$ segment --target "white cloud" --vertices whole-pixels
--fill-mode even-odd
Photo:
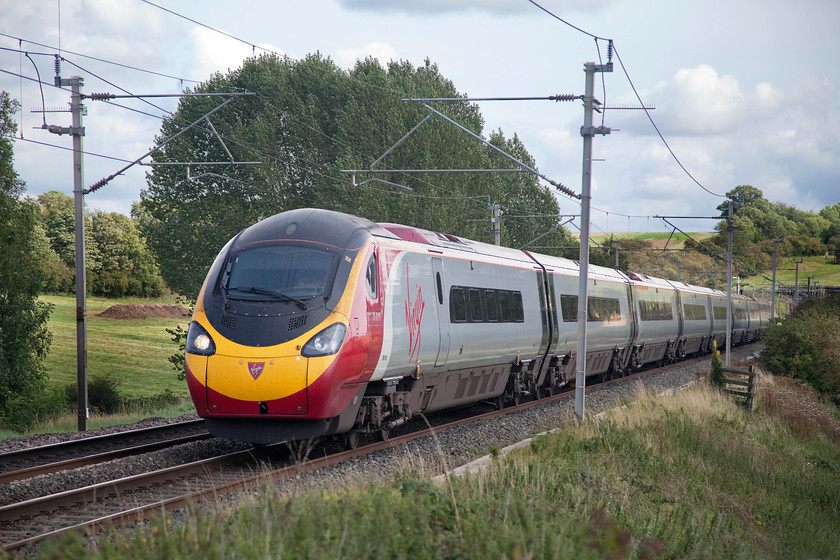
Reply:
[[[673,125],[683,132],[697,134],[720,133],[732,127],[744,106],[745,100],[736,79],[731,76],[720,76],[714,68],[704,64],[696,68],[679,70],[675,75],[673,85],[674,91],[669,97],[672,104],[668,107]]]
[[[476,11],[499,14],[532,13],[539,9],[529,3],[521,0],[338,0],[338,4],[343,8],[349,11],[361,11],[417,13],[437,14]],[[546,8],[564,12],[592,12],[607,7],[612,0],[565,0],[561,6],[551,5]]]
[[[190,34],[194,58],[197,63],[190,71],[191,78],[200,81],[205,81],[214,71],[223,73],[240,67],[244,59],[269,51],[277,53],[281,56],[284,54],[282,50],[269,44],[260,44],[255,47],[203,27],[194,27]]]
[[[397,51],[390,45],[384,42],[378,41],[374,41],[362,47],[338,50],[335,57],[335,61],[339,66],[347,68],[354,66],[357,60],[362,60],[370,56],[378,60],[382,66],[386,65],[389,61],[397,59]]]
[[[117,29],[125,31],[140,30],[147,34],[154,35],[159,34],[162,28],[161,22],[162,12],[150,6],[131,0],[86,0],[85,5],[91,16],[99,20],[101,24],[113,30]]]
[[[538,131],[539,138],[550,148],[560,150],[568,150],[573,151],[580,148],[580,140],[577,138],[573,139],[570,132],[564,129],[548,128],[543,128]]]

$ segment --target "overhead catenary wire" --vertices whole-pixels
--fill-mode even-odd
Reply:
[[[661,140],[672,157],[685,174],[698,186],[707,193],[725,199],[726,195],[714,192],[706,187],[692,175],[680,160],[667,141],[647,108],[645,108],[640,96],[621,58],[617,48],[614,45],[613,49],[616,57],[637,99],[641,104],[648,119]]]
[[[183,15],[179,13],[147,0],[140,0],[143,2],[170,14],[186,20],[199,26],[215,32],[222,35],[235,40],[251,47],[253,52],[258,48],[268,53],[279,54],[275,51],[259,46],[254,43],[245,40],[196,20]]]
[[[266,52],[278,55],[282,54],[267,48],[259,47],[252,42],[240,38],[225,32],[179,13],[156,4],[147,0],[142,0],[146,3],[151,6],[155,7],[173,15],[181,18],[228,37],[250,46],[254,49],[259,48]],[[571,196],[574,196],[573,191],[571,191],[565,187],[543,177],[543,178],[559,188],[564,192],[572,193]],[[379,87],[369,84],[364,84],[368,87]]]
[[[134,71],[136,71],[178,81],[183,83],[185,82],[198,84],[200,81],[188,79],[138,67],[117,62],[77,52],[71,51],[57,47],[27,39],[23,39],[6,33],[0,32],[0,36],[22,41],[34,45],[56,51],[59,53],[67,53],[72,55],[123,68]],[[54,53],[50,53],[49,56],[54,56]]]
[[[20,78],[35,82],[41,85],[45,84],[65,91],[70,91],[58,86],[56,86],[52,83],[14,73],[6,70],[0,69],[1,72],[20,77]],[[61,60],[65,61],[85,72],[89,73],[108,84],[130,94],[130,92],[95,74],[83,68],[79,65],[62,57]],[[136,109],[106,101],[106,103],[125,109],[139,113],[148,116],[159,119],[163,118],[163,117],[140,111]],[[65,149],[63,147],[43,142],[34,142],[34,143],[50,147],[56,147],[61,149]],[[123,158],[110,157],[109,159],[126,162],[131,161]],[[171,113],[162,108],[150,103],[154,107],[171,115]],[[55,56],[54,54],[48,53],[37,53],[46,56]],[[93,154],[99,157],[109,157],[99,154]],[[263,154],[270,158],[275,156],[269,154]],[[93,58],[100,61],[103,59],[97,59],[94,57],[86,57],[89,58]],[[253,149],[256,147],[252,145],[251,148]],[[340,179],[332,178],[336,180]],[[230,140],[234,139],[228,138]]]

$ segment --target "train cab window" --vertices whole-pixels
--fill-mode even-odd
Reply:
[[[438,271],[436,274],[437,296],[438,295],[439,304],[443,305],[443,293],[441,275]]]
[[[367,267],[366,279],[368,294],[374,301],[378,296],[378,272],[376,255],[374,253],[371,257]]]
[[[485,298],[487,317],[488,322],[497,322],[499,318],[498,299],[497,294],[495,290],[485,290]]]
[[[451,321],[457,323],[466,322],[467,318],[467,314],[466,297],[463,288],[452,286],[450,293],[450,313]]]
[[[306,247],[283,245],[272,245],[243,251],[233,257],[227,279],[226,288],[232,299],[248,299],[261,300],[292,297],[301,298],[321,296],[327,292],[333,273],[335,257],[328,251]]]
[[[481,297],[481,293],[479,289],[471,288],[469,291],[469,300],[470,322],[484,322],[484,315]]]

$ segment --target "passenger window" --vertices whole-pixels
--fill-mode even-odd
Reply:
[[[500,291],[499,295],[500,305],[500,317],[503,322],[510,322],[512,319],[512,314],[511,293],[508,291]]]
[[[466,307],[466,300],[463,288],[457,287],[453,287],[450,292],[450,311],[451,321],[457,323],[466,322],[467,318]]]
[[[487,316],[488,321],[493,322],[498,322],[498,301],[496,292],[493,290],[485,290],[485,297]]]
[[[522,296],[520,292],[513,292],[512,297],[514,310],[513,311],[513,320],[516,322],[524,322],[524,310]]]
[[[484,322],[484,316],[480,290],[476,289],[469,289],[470,307],[470,322]]]
[[[366,276],[367,288],[369,296],[375,300],[378,296],[378,272],[376,255],[373,254],[368,264]]]

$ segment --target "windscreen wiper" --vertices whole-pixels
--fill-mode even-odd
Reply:
[[[239,286],[231,289],[237,291],[259,294],[264,295],[268,295],[294,302],[296,304],[305,311],[309,309],[304,302],[299,299],[288,295],[279,290],[266,288],[258,286]]]

